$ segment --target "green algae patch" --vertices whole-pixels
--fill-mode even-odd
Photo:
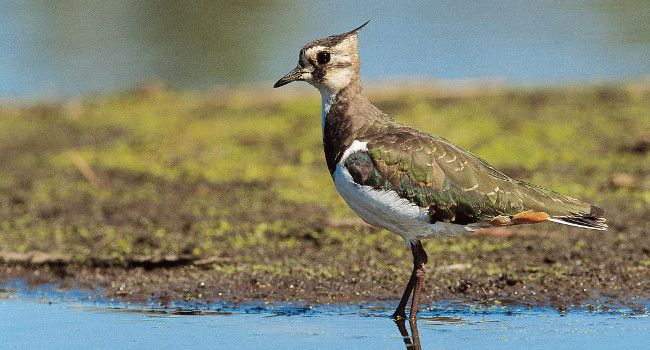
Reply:
[[[176,298],[191,295],[238,301],[250,299],[334,302],[398,298],[410,270],[411,256],[399,236],[364,225],[337,195],[322,156],[320,102],[315,93],[286,98],[261,92],[241,91],[201,94],[161,90],[154,93],[131,92],[66,101],[26,104],[4,102],[0,109],[0,258],[3,262],[0,279],[30,276],[38,281],[51,279],[106,289],[109,296],[145,299],[149,297]],[[650,282],[648,224],[650,197],[650,86],[641,82],[612,86],[530,89],[503,89],[444,94],[426,89],[368,94],[373,102],[404,123],[441,136],[477,154],[507,174],[603,206],[611,229],[606,232],[585,231],[551,224],[490,230],[475,235],[434,239],[424,242],[430,258],[425,298],[518,303],[570,303],[601,298],[649,298]]]

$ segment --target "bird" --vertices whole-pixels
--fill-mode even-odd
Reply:
[[[351,209],[364,221],[376,227],[393,232],[403,237],[413,256],[413,269],[397,308],[391,316],[396,320],[406,320],[406,306],[411,299],[409,319],[416,320],[428,257],[422,245],[422,239],[473,232],[480,228],[551,222],[588,229],[607,230],[602,208],[520,180],[513,179],[496,169],[487,162],[441,137],[412,128],[394,119],[373,105],[363,94],[360,73],[359,32],[369,21],[353,30],[309,42],[300,50],[298,65],[274,84],[274,89],[296,81],[307,82],[319,90],[322,100],[322,135],[326,164],[337,191]]]

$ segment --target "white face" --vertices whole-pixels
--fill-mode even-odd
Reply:
[[[349,85],[356,74],[358,74],[358,65],[359,60],[357,50],[357,35],[352,35],[336,45],[331,47],[321,46],[315,46],[305,50],[304,54],[300,57],[300,65],[304,67],[303,79],[323,92],[334,93]]]

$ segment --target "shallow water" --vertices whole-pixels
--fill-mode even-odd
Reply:
[[[410,337],[404,338],[397,325],[389,317],[391,311],[387,305],[364,306],[344,305],[305,306],[285,305],[266,305],[261,302],[244,305],[176,303],[166,307],[152,305],[131,305],[100,298],[96,292],[66,292],[47,287],[27,291],[15,289],[15,285],[0,290],[0,342],[3,349],[20,348],[98,348],[149,348],[166,349],[189,348],[303,349],[307,348],[330,349],[399,349],[419,341],[423,349],[444,348],[448,349],[483,348],[516,349],[523,348],[645,348],[650,332],[650,319],[644,310],[620,309],[590,312],[583,309],[575,309],[563,314],[548,308],[531,309],[512,307],[494,307],[490,308],[446,305],[422,311],[415,330],[420,336],[415,339],[411,338],[412,326],[405,325]]]
[[[296,64],[298,51],[309,40],[351,29],[370,19],[370,26],[363,31],[361,45],[364,78],[376,80],[408,76],[450,79],[495,78],[517,83],[544,83],[638,78],[650,73],[650,8],[645,1],[589,0],[559,1],[546,0],[532,1],[419,1],[404,3],[384,0],[367,3],[346,0],[332,1],[166,1],[158,2],[76,0],[57,2],[27,0],[0,2],[0,98],[75,95],[126,87],[154,77],[179,88],[198,88],[256,82],[274,82]]]

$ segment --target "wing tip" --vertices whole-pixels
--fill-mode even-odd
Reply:
[[[604,231],[608,229],[608,226],[604,217],[596,217],[586,216],[582,217],[566,216],[561,217],[551,217],[548,221],[554,222],[566,225],[583,228]]]
[[[532,210],[526,210],[511,216],[501,215],[493,218],[489,223],[494,226],[505,226],[521,224],[533,224],[548,221],[576,227],[597,230],[607,230],[608,226],[604,217],[602,216],[604,211],[600,208],[596,206],[591,206],[589,214],[571,214],[564,216],[550,216],[544,212],[536,212]]]
[[[604,210],[598,206],[589,204],[589,213],[569,213],[569,215],[563,216],[554,216],[548,219],[550,221],[566,225],[588,229],[604,231],[608,229],[607,221],[604,215]]]

